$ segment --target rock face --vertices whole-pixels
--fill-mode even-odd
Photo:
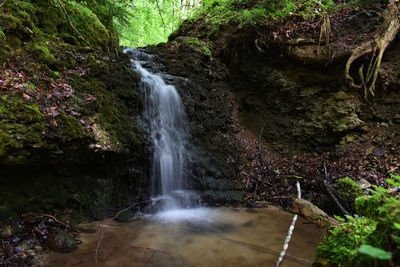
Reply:
[[[3,67],[0,76],[0,183],[0,221],[16,214],[28,211],[49,211],[72,208],[74,218],[101,218],[113,210],[131,203],[141,196],[146,197],[148,178],[148,154],[145,150],[146,142],[142,132],[136,124],[136,117],[142,110],[141,98],[137,90],[139,80],[137,75],[126,66],[129,61],[116,46],[115,33],[106,27],[103,21],[87,7],[69,0],[65,6],[77,28],[95,50],[82,44],[58,5],[45,1],[4,2],[0,16],[0,59]]]
[[[363,98],[363,92],[348,88],[344,79],[344,65],[353,48],[357,46],[357,41],[345,42],[343,38],[350,34],[359,35],[357,27],[350,27],[339,22],[335,37],[330,45],[318,44],[318,36],[288,40],[274,35],[279,33],[281,25],[258,24],[244,25],[231,21],[225,25],[216,27],[200,17],[196,20],[186,21],[169,39],[169,43],[147,48],[151,52],[157,54],[163,62],[168,73],[185,78],[176,83],[184,100],[189,116],[194,143],[198,153],[194,174],[195,180],[211,199],[232,200],[239,198],[234,192],[240,192],[241,188],[238,184],[242,151],[235,133],[240,129],[247,129],[264,139],[274,149],[284,155],[303,153],[318,154],[326,153],[331,158],[341,157],[346,146],[360,140],[365,140],[368,132],[385,123],[398,128],[397,114],[400,110],[399,95],[397,90],[399,74],[395,56],[384,64],[381,73],[381,88],[388,88],[379,92],[369,105]],[[386,52],[395,55],[400,47],[397,42]],[[357,21],[353,25],[358,25],[363,22]],[[321,57],[317,54],[321,48]]]
[[[190,186],[194,189],[203,191],[205,200],[210,203],[221,204],[240,201],[242,185],[238,181],[238,169],[240,158],[238,142],[234,139],[235,127],[233,96],[223,79],[227,73],[225,67],[213,64],[205,51],[194,42],[188,42],[192,39],[182,38],[182,44],[176,50],[171,50],[169,44],[161,44],[155,47],[147,47],[148,52],[158,55],[168,73],[180,78],[172,80],[179,92],[183,100],[190,124],[191,140],[191,148],[189,148],[192,158],[189,176],[191,182]]]
[[[19,1],[14,3],[7,1],[2,7],[5,11],[0,16],[0,60],[8,59],[0,78],[0,220],[28,210],[50,210],[72,207],[77,217],[89,217],[99,218],[141,197],[148,197],[149,160],[151,153],[143,133],[136,124],[135,118],[142,110],[141,97],[137,90],[138,76],[126,67],[127,59],[116,47],[115,36],[91,10],[72,1],[66,7],[74,20],[88,15],[94,23],[77,25],[97,52],[79,42],[67,21],[61,20],[62,11],[45,1]],[[398,128],[400,123],[399,66],[400,44],[396,42],[386,51],[378,85],[377,95],[368,105],[363,99],[363,92],[350,89],[345,85],[343,72],[345,59],[357,44],[343,42],[343,36],[359,34],[359,25],[336,37],[330,47],[322,45],[320,59],[318,55],[319,45],[309,37],[290,42],[284,38],[275,38],[278,30],[269,25],[241,24],[229,23],[222,26],[209,25],[200,18],[196,21],[187,21],[171,36],[168,43],[147,47],[147,52],[157,55],[164,66],[164,71],[176,77],[167,82],[174,83],[183,99],[189,117],[191,134],[190,188],[204,191],[204,197],[208,202],[221,204],[240,200],[243,189],[240,180],[243,150],[236,135],[243,127],[258,136],[284,155],[301,152],[322,153],[329,152],[331,156],[341,157],[341,147],[356,141],[362,142],[364,133],[381,128]],[[373,142],[377,147],[393,137],[374,135]],[[378,148],[367,153],[381,154]],[[331,56],[330,49],[338,52]]]

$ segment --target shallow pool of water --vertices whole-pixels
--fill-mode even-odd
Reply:
[[[129,266],[221,266],[225,267],[240,266],[274,266],[281,250],[289,227],[291,223],[293,215],[275,207],[255,209],[235,208],[205,208],[165,211],[153,216],[142,216],[131,222],[125,223],[111,222],[108,226],[98,251],[98,266],[116,266],[120,267]],[[308,223],[300,217],[297,221],[287,254],[281,266],[311,266],[316,247],[322,236],[322,230],[314,225]],[[83,225],[84,228],[94,230],[93,233],[82,233],[78,238],[83,242],[75,252],[67,254],[50,253],[46,266],[95,266],[95,258],[96,246],[104,227],[110,221],[106,220]]]

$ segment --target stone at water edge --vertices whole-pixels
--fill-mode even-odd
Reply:
[[[356,183],[364,190],[370,188],[372,185],[366,180],[362,178]]]
[[[46,245],[51,249],[58,252],[65,253],[71,252],[77,249],[77,242],[63,231],[61,230],[57,230],[56,232],[50,233],[46,242]]]
[[[135,215],[133,211],[129,210],[127,210],[123,212],[116,217],[115,220],[119,222],[127,222],[131,220]]]

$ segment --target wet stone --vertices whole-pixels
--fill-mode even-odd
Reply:
[[[58,230],[58,231],[49,234],[46,244],[51,249],[58,252],[66,253],[74,251],[77,247],[77,244],[75,240],[69,236],[63,231],[62,230]]]
[[[363,190],[370,188],[372,185],[366,180],[362,178],[363,179],[361,179],[357,182]]]

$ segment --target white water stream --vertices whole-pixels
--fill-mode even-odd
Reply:
[[[144,94],[144,108],[143,119],[148,129],[154,150],[153,157],[152,180],[152,196],[154,201],[162,201],[163,213],[167,210],[174,210],[173,214],[177,214],[184,215],[182,211],[177,213],[175,210],[189,206],[189,194],[184,190],[186,186],[186,174],[189,154],[186,148],[188,140],[187,118],[182,101],[175,87],[166,83],[160,73],[154,73],[148,68],[154,65],[154,57],[136,49],[127,48],[123,51],[129,54],[134,68],[141,78],[140,88]]]

